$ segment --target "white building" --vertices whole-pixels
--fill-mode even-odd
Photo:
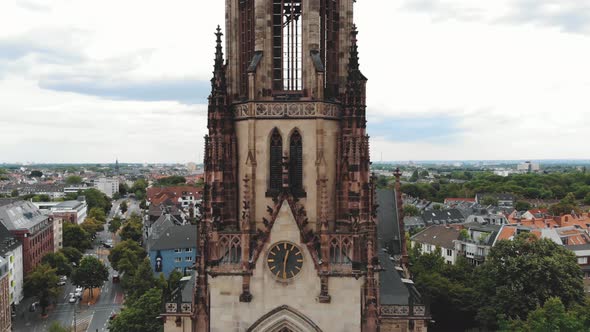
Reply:
[[[528,161],[525,162],[517,165],[517,170],[521,172],[536,172],[540,171],[540,167],[539,163],[535,163]]]
[[[452,227],[441,225],[434,225],[425,229],[411,237],[411,247],[420,246],[422,253],[433,253],[438,249],[440,249],[440,253],[447,264],[454,264],[456,261],[457,255],[454,241],[458,239],[460,231]]]
[[[115,193],[119,192],[119,183],[118,179],[108,178],[104,178],[104,177],[98,179],[94,181],[94,187],[105,194],[109,197],[112,198]]]
[[[10,303],[13,304],[18,305],[24,296],[23,293],[24,276],[23,269],[23,252],[21,243],[8,231],[4,225],[0,224],[0,256],[6,260],[8,265],[9,281]]]

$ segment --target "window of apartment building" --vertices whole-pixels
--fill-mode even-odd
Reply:
[[[588,262],[588,257],[578,257],[577,259],[577,263],[580,264],[587,264]]]
[[[446,251],[446,255],[448,256],[452,256],[452,250],[451,249],[447,249]]]
[[[192,248],[185,248],[185,252],[192,252]]]
[[[484,256],[484,248],[478,248],[477,251],[477,255]]]
[[[192,257],[190,256],[186,256],[185,259],[185,261],[189,262],[192,261]]]
[[[175,260],[176,263],[180,263],[182,261],[181,257],[176,257]]]
[[[177,248],[175,249],[175,253],[179,253],[183,251],[181,250],[183,249]]]

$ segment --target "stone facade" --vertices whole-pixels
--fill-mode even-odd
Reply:
[[[395,331],[384,326],[380,329],[381,321],[392,321],[410,330],[423,331],[410,321],[410,313],[388,317],[380,311],[380,260],[375,180],[370,174],[369,143],[366,127],[366,79],[360,70],[355,27],[353,23],[353,0],[226,0],[226,37],[227,62],[224,57],[220,30],[218,26],[214,69],[208,111],[208,134],[205,138],[203,209],[203,219],[200,224],[192,303],[180,301],[178,296],[164,302],[165,331],[234,332]],[[186,326],[188,311],[192,320],[190,327]],[[398,275],[399,287],[405,287]],[[383,220],[394,224],[398,220]]]

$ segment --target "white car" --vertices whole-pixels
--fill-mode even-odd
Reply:
[[[75,290],[76,293],[80,292],[80,294],[83,290],[84,289],[80,286],[77,286]]]
[[[57,282],[57,286],[63,286],[67,283],[65,281],[61,280]]]
[[[72,304],[76,302],[77,301],[76,298],[73,293],[70,293],[69,303],[73,303]]]

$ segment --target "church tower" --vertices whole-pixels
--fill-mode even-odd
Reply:
[[[296,332],[310,331],[339,332],[354,331],[377,332],[380,325],[379,274],[382,269],[379,263],[375,188],[369,169],[369,143],[366,131],[366,79],[360,71],[356,28],[353,22],[353,0],[227,0],[225,29],[217,28],[214,67],[208,111],[208,134],[205,139],[203,220],[199,226],[198,254],[192,304],[183,305],[182,312],[191,318],[191,330],[201,332],[243,331]],[[168,309],[173,313],[180,310],[173,302]],[[185,323],[177,317],[176,327]],[[221,39],[225,33],[225,48]]]

